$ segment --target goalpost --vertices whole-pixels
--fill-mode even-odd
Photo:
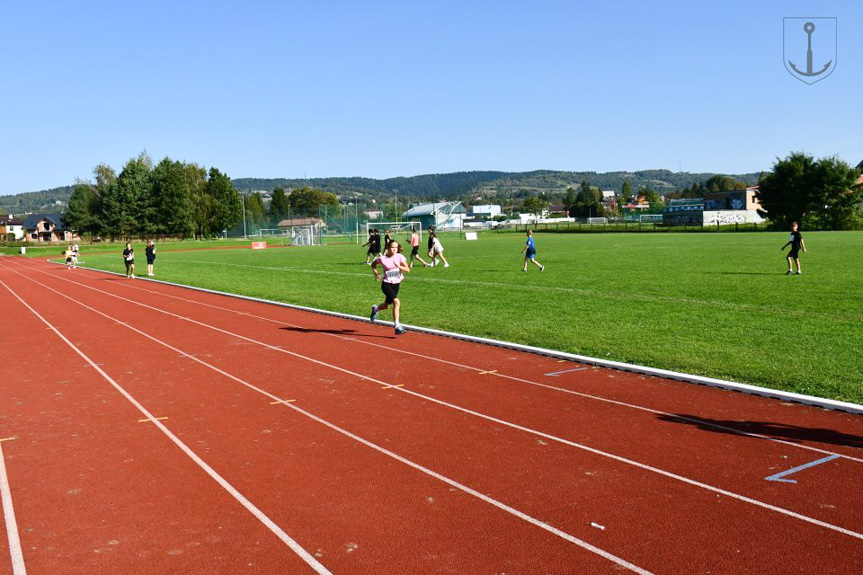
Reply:
[[[418,221],[402,221],[400,222],[367,222],[365,225],[366,238],[368,238],[371,229],[377,229],[383,238],[388,229],[391,237],[398,239],[409,239],[415,229],[419,232],[420,240],[422,242],[422,224]]]
[[[313,225],[306,225],[304,226],[293,226],[285,228],[271,229],[262,229],[249,237],[258,237],[262,239],[280,239],[283,246],[290,239],[290,245],[299,246],[322,245],[322,239],[320,230]]]

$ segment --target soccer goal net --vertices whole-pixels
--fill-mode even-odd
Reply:
[[[422,241],[422,226],[420,221],[403,221],[401,222],[367,222],[365,226],[366,237],[369,237],[372,229],[377,229],[382,237],[388,232],[391,237],[401,241],[410,238],[414,229],[417,231]]]
[[[320,231],[314,226],[311,225],[307,226],[295,226],[291,227],[289,232],[291,240],[291,245],[296,246],[301,246],[320,245],[322,244]]]

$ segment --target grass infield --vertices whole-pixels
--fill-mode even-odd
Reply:
[[[788,240],[788,233],[586,234],[536,233],[537,259],[547,267],[544,273],[534,266],[522,273],[524,234],[481,232],[477,241],[466,241],[455,235],[442,237],[451,268],[414,268],[401,287],[402,322],[653,367],[730,380],[863,404],[863,261],[857,257],[863,238],[860,232],[803,232],[809,253],[802,254],[803,275],[786,276],[787,265],[780,247]],[[158,244],[156,272],[159,279],[363,316],[383,298],[368,266],[362,265],[366,249],[350,244],[258,250],[193,248],[237,246],[236,242]],[[122,273],[121,244],[82,248],[82,259],[87,266]],[[138,275],[145,275],[144,245],[135,244]],[[47,253],[60,262],[58,247]],[[380,319],[392,319],[385,310]]]

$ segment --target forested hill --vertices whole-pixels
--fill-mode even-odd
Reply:
[[[367,199],[389,196],[396,193],[405,198],[426,199],[463,199],[467,196],[483,195],[484,200],[492,201],[497,195],[502,198],[521,197],[541,192],[557,195],[563,194],[568,187],[576,187],[583,181],[604,190],[621,191],[624,182],[628,180],[634,192],[647,185],[661,194],[707,181],[715,173],[672,172],[668,170],[650,170],[631,172],[575,172],[542,170],[530,172],[513,173],[496,171],[476,171],[391,178],[382,180],[358,177],[344,178],[277,179],[241,178],[232,180],[236,189],[241,192],[272,190],[277,187],[288,189],[306,187],[318,188],[343,196],[361,196]],[[73,189],[73,185],[47,190],[0,197],[0,214],[22,214],[26,212],[63,212]],[[752,185],[758,181],[759,173],[728,175]]]
[[[672,172],[668,170],[649,170],[633,172],[577,172],[541,170],[541,171],[514,173],[491,171],[460,172],[447,174],[435,174],[379,180],[364,178],[267,179],[240,178],[232,181],[238,190],[246,192],[268,190],[280,186],[286,189],[309,186],[323,189],[340,195],[359,194],[372,196],[397,194],[424,199],[453,198],[475,193],[490,196],[547,192],[553,194],[563,194],[568,187],[577,187],[583,180],[595,187],[605,190],[621,191],[625,181],[629,181],[633,191],[648,186],[661,194],[707,181],[714,173]],[[760,173],[728,174],[736,179],[751,184],[757,183]]]

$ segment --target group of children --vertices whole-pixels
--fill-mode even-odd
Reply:
[[[412,269],[415,259],[422,263],[424,267],[434,267],[442,262],[444,267],[449,267],[449,263],[443,255],[444,249],[442,244],[435,231],[434,227],[430,226],[428,232],[428,256],[431,261],[427,262],[419,256],[419,247],[420,239],[418,231],[414,229],[411,235],[410,240],[412,248],[408,265]],[[372,228],[369,232],[369,238],[367,242],[363,244],[363,247],[368,247],[367,251],[365,265],[372,265],[372,260],[380,257],[384,253],[381,249],[381,244],[380,231]],[[386,230],[383,245],[387,250],[393,239],[390,234],[390,230]]]
[[[79,247],[77,243],[73,243],[66,247],[63,253],[65,256],[65,261],[67,269],[74,269],[77,267],[78,263]]]

